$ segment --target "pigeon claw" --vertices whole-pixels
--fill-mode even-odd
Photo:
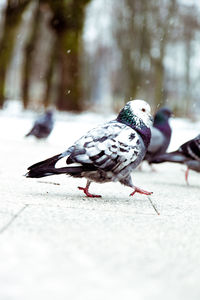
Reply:
[[[145,195],[149,195],[153,194],[153,192],[149,192],[144,190],[137,187],[135,187],[134,191],[129,195],[132,196],[136,193],[144,194]]]
[[[87,197],[94,198],[99,198],[102,196],[100,195],[96,195],[89,193],[88,188],[89,187],[82,188],[84,187],[78,187],[79,190],[83,190],[83,191]]]

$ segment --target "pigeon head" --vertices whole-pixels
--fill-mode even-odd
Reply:
[[[47,110],[45,114],[46,114],[47,117],[51,118],[53,115],[53,111],[51,110]]]
[[[170,109],[166,107],[162,107],[164,108],[159,109],[155,115],[154,120],[154,124],[153,124],[154,126],[158,124],[162,124],[167,122],[167,124],[170,117],[171,117],[172,113]]]
[[[150,112],[151,110],[149,104],[143,100],[133,100],[128,102],[120,112],[117,118],[117,121],[125,124],[129,126],[135,130],[141,135],[146,146],[148,146],[149,142],[150,142],[151,134],[150,128],[152,125],[153,120],[151,115]]]
[[[144,127],[151,127],[153,119],[150,113],[151,110],[149,104],[143,100],[133,100],[128,102],[120,112],[117,118],[118,121],[126,124],[135,129],[137,127],[141,128]]]

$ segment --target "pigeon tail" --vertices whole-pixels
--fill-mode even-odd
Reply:
[[[81,177],[81,173],[85,171],[90,171],[96,169],[95,167],[91,166],[83,165],[77,166],[73,166],[57,168],[55,166],[58,160],[70,154],[70,151],[67,151],[60,154],[54,156],[43,161],[37,163],[33,165],[28,168],[28,172],[24,175],[27,177],[32,178],[39,178],[53,175],[66,174],[76,177]]]
[[[64,168],[46,167],[42,166],[32,169],[31,169],[24,175],[28,178],[39,178],[53,175],[66,174],[73,176],[77,176],[77,177],[84,171],[83,167],[62,167]]]
[[[157,163],[170,162],[179,163],[183,163],[187,161],[187,159],[184,154],[183,154],[178,151],[174,151],[174,152],[167,153],[154,157],[154,159],[149,162],[153,163]]]
[[[31,130],[24,136],[27,137],[28,137],[33,134],[33,130]]]
[[[61,153],[45,160],[37,163],[33,165],[28,168],[29,171],[27,172],[25,176],[28,177],[33,178],[37,178],[54,175],[58,174],[75,172],[75,169],[71,167],[55,168],[57,161],[63,157],[64,157],[63,153]],[[79,167],[78,167],[79,169],[81,168]],[[77,168],[76,171],[78,171]]]

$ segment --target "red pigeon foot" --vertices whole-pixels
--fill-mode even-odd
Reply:
[[[83,190],[83,191],[87,197],[94,197],[99,198],[102,196],[100,195],[96,195],[89,193],[87,185],[85,188],[81,187],[78,187],[79,190]]]
[[[145,194],[145,195],[149,195],[153,194],[153,192],[149,192],[141,189],[137,187],[135,187],[135,190],[129,195],[132,196],[136,193]]]

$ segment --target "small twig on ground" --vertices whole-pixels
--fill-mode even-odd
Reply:
[[[150,197],[148,195],[147,197],[148,199],[155,211],[159,216],[160,214],[155,205],[152,201]]]
[[[36,181],[39,183],[51,184],[56,185],[60,185],[60,183],[51,182],[43,181]]]
[[[16,214],[14,214],[8,222],[8,223],[3,226],[0,230],[0,234],[1,234],[7,230],[14,221],[15,219],[19,217],[19,215],[21,215],[23,211],[27,208],[29,204],[25,204]]]

